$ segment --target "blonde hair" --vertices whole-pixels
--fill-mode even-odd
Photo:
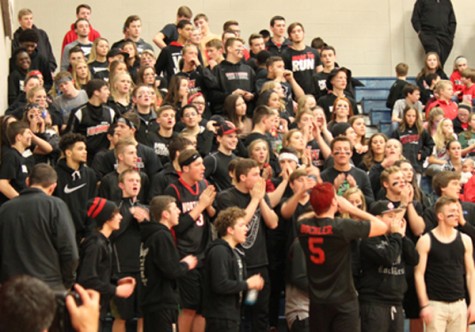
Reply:
[[[443,118],[439,123],[437,127],[436,133],[433,137],[434,142],[437,149],[440,150],[444,149],[446,146],[447,142],[454,139],[454,137],[446,137],[443,132],[443,123],[448,122],[452,123],[452,120],[451,120],[447,118]]]
[[[91,80],[92,76],[89,68],[87,64],[84,60],[79,60],[78,62],[72,65],[72,76],[74,83],[75,87],[79,90],[81,90],[82,89],[81,84],[79,81],[76,70],[79,65],[83,64],[86,66],[87,70],[87,75],[85,84]]]
[[[110,89],[112,98],[115,100],[119,99],[121,96],[116,87],[116,85],[121,79],[125,77],[129,79],[131,83],[130,93],[129,94],[125,96],[128,102],[130,103],[130,99],[131,93],[134,87],[133,86],[133,81],[129,73],[126,73],[122,72],[115,75],[110,83]]]
[[[266,163],[268,163],[270,159],[270,155],[271,151],[269,151],[269,145],[267,141],[263,139],[258,139],[254,140],[249,144],[248,149],[249,158],[253,159],[254,160],[252,157],[252,152],[257,144],[262,143],[264,144],[267,150],[267,156],[265,162]]]

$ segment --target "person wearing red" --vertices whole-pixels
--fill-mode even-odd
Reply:
[[[448,80],[442,80],[436,84],[435,88],[435,92],[437,96],[436,100],[432,101],[433,102],[427,104],[426,109],[425,107],[426,118],[428,118],[431,109],[435,107],[440,107],[444,112],[444,117],[453,120],[457,117],[458,111],[458,107],[456,103],[451,100],[453,96],[453,88],[452,83]]]
[[[76,9],[76,18],[78,19],[83,18],[90,22],[92,10],[90,6],[86,4],[79,4]],[[64,47],[68,44],[74,41],[78,38],[75,27],[75,23],[72,23],[69,31],[64,36],[61,49],[61,53],[63,53]],[[101,37],[100,33],[96,30],[90,24],[90,30],[88,38],[92,42],[97,38]]]

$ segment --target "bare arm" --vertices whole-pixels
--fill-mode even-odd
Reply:
[[[7,198],[12,199],[20,195],[19,194],[12,186],[11,187],[10,180],[6,179],[0,179],[0,192],[6,196]]]
[[[414,273],[415,283],[419,304],[421,309],[420,314],[422,318],[426,324],[430,322],[432,317],[432,309],[429,305],[429,300],[426,287],[424,276],[426,270],[428,254],[430,249],[430,239],[428,233],[420,238],[416,245],[416,249],[419,254],[419,263],[415,267]]]
[[[262,217],[263,217],[264,222],[269,229],[273,229],[277,228],[278,224],[278,217],[276,213],[270,208],[265,200],[266,199],[262,199],[259,204]]]
[[[470,298],[470,304],[468,308],[467,317],[469,324],[475,320],[475,284],[474,271],[473,250],[473,246],[472,241],[468,235],[462,233],[462,239],[464,244],[465,250],[464,257],[466,276],[466,283]]]

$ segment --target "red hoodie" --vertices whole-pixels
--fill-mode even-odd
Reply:
[[[65,46],[70,43],[78,39],[76,32],[75,31],[74,24],[75,23],[71,24],[71,28],[65,35],[63,39],[61,53],[62,55]],[[93,41],[101,36],[99,32],[93,29],[92,25],[90,25],[90,32],[88,38],[92,43]]]

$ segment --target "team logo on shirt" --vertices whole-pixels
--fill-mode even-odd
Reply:
[[[87,128],[87,131],[86,135],[89,136],[93,136],[105,133],[107,133],[108,129],[109,129],[110,125],[109,123],[101,123],[99,125]]]
[[[247,72],[227,72],[229,73],[225,73],[227,80],[249,80],[249,73]]]
[[[256,241],[260,226],[260,209],[256,209],[256,210],[251,220],[248,225],[248,231],[247,235],[246,240],[242,245],[243,249],[248,249],[252,247]]]
[[[141,243],[139,259],[140,265],[140,271],[142,282],[144,286],[147,286],[148,280],[145,273],[145,263],[146,257],[149,251],[149,249],[144,247],[143,243]]]

